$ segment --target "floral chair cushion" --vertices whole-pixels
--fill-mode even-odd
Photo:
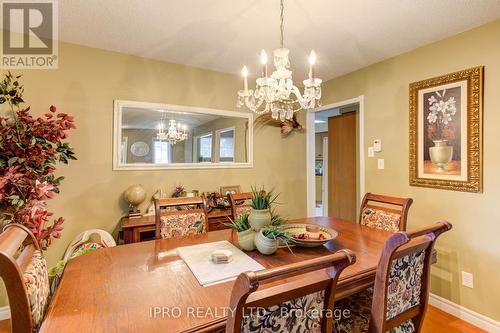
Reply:
[[[393,261],[389,272],[388,285],[387,308],[386,318],[390,319],[420,304],[420,295],[422,284],[422,279],[425,255],[425,250],[421,250]]]
[[[367,207],[362,210],[361,224],[374,228],[380,229],[382,230],[395,232],[399,231],[399,226],[401,215],[397,213]]]
[[[349,315],[347,316],[342,315],[341,320],[335,320],[334,324],[336,329],[335,333],[368,332],[368,329],[371,311],[372,296],[372,289],[363,291],[351,296],[335,302],[335,310],[343,314],[345,310],[349,310]]]
[[[324,305],[324,292],[318,292],[289,301],[264,309],[260,308],[253,311],[248,315],[243,317],[241,333],[252,333],[256,332],[265,333],[279,332],[302,333],[317,333],[321,332],[321,315]]]
[[[342,316],[340,320],[335,320],[334,324],[336,333],[363,333],[368,332],[369,327],[373,294],[373,289],[369,287],[369,289],[335,302],[335,309],[339,309],[343,315],[345,310],[349,310],[349,316]],[[398,326],[388,331],[390,333],[411,333],[416,331],[413,323],[410,319]]]
[[[160,217],[160,235],[162,239],[181,236],[198,234],[205,232],[205,213],[201,212],[191,212],[193,213],[178,214],[164,215]]]
[[[34,252],[31,260],[23,274],[24,283],[26,288],[31,311],[32,319],[34,327],[38,328],[42,321],[49,301],[50,291],[48,273],[45,259],[43,257],[41,252],[37,250]]]
[[[235,207],[235,214],[234,212],[235,217],[242,215],[249,214],[250,214],[251,208],[251,206],[247,205],[238,205],[236,206]]]

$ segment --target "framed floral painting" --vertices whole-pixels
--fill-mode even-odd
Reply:
[[[410,166],[410,185],[471,192],[482,192],[482,119],[483,67],[481,66],[417,82],[411,83],[409,91],[410,131]]]

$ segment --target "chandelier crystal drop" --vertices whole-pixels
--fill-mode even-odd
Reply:
[[[169,120],[167,132],[165,132],[164,119],[159,121],[158,127],[157,140],[162,141],[166,141],[172,145],[174,145],[179,142],[186,140],[188,136],[187,129],[186,125],[181,125],[181,123],[177,123],[174,119]]]
[[[259,115],[270,112],[273,119],[279,119],[280,121],[289,120],[293,118],[294,113],[302,109],[310,109],[320,106],[322,80],[314,77],[314,68],[316,61],[316,53],[312,50],[309,57],[309,78],[303,81],[304,90],[302,95],[298,87],[294,85],[290,68],[289,55],[290,51],[283,47],[284,35],[284,0],[280,1],[280,25],[281,47],[273,51],[273,57],[275,70],[269,77],[267,67],[267,55],[264,49],[261,53],[262,76],[256,79],[256,89],[252,90],[248,88],[248,70],[245,65],[242,70],[242,75],[244,79],[244,89],[238,92],[237,107],[245,106],[252,111]]]

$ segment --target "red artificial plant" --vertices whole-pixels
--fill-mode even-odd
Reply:
[[[75,160],[73,149],[63,140],[67,138],[67,131],[75,127],[73,116],[57,112],[55,105],[50,107],[50,112],[45,113],[42,117],[35,117],[30,114],[30,108],[22,106],[24,102],[22,95],[24,90],[19,81],[21,76],[13,76],[9,71],[0,83],[0,104],[9,106],[9,114],[0,117],[0,217],[3,223],[19,223],[24,225],[32,231],[42,247],[47,248],[53,239],[60,237],[64,220],[62,217],[52,218],[53,213],[47,210],[46,200],[51,199],[55,193],[59,193],[59,186],[64,177],[57,177],[53,174],[59,161],[66,164],[71,160]]]

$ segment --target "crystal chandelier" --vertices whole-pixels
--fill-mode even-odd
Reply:
[[[167,141],[173,145],[181,141],[186,140],[188,136],[186,124],[182,126],[179,122],[178,124],[174,119],[169,120],[169,124],[167,132],[165,132],[164,125],[164,119],[161,119],[158,125],[158,132],[156,137],[160,141]]]
[[[248,89],[248,70],[245,65],[242,70],[242,75],[244,79],[244,89],[237,92],[238,96],[237,107],[245,106],[252,111],[260,115],[271,111],[272,118],[282,121],[292,119],[294,113],[302,109],[311,109],[320,105],[321,91],[321,84],[322,80],[314,77],[314,67],[316,60],[315,52],[311,51],[309,58],[309,78],[303,81],[304,91],[302,95],[300,91],[294,84],[292,77],[292,71],[288,69],[290,66],[289,56],[290,50],[283,47],[284,35],[284,0],[280,1],[280,43],[281,47],[273,51],[275,70],[269,77],[267,67],[267,55],[264,49],[261,52],[262,76],[256,79],[256,86],[255,91]]]

